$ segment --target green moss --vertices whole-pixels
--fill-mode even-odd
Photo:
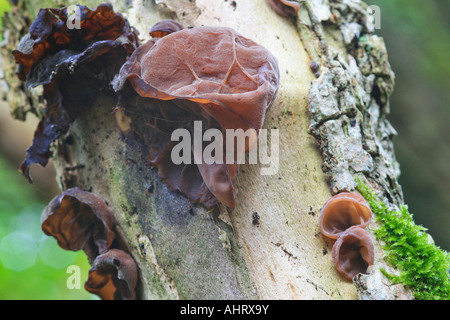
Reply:
[[[370,205],[376,219],[380,226],[375,232],[376,237],[384,243],[384,249],[386,254],[385,259],[401,272],[399,275],[393,275],[383,271],[389,279],[395,283],[400,283],[413,289],[415,298],[425,300],[448,300],[450,297],[450,257],[449,253],[430,243],[424,227],[416,225],[411,214],[408,211],[407,206],[402,206],[400,211],[390,211],[385,204],[377,198],[372,190],[357,179],[358,186],[358,190]]]

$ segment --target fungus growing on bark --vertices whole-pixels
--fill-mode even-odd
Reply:
[[[111,246],[116,234],[112,231],[113,223],[113,216],[111,212],[103,199],[97,195],[89,192],[84,191],[79,188],[73,188],[67,190],[60,195],[53,198],[43,211],[41,219],[41,228],[46,235],[54,237],[61,249],[74,251],[83,250],[91,261],[99,254],[104,253]]]
[[[153,25],[150,31],[150,35],[154,38],[161,38],[167,35],[181,30],[185,28],[179,23],[175,21],[168,19],[167,20],[163,20]]]
[[[80,113],[90,107],[100,91],[107,90],[110,82],[122,65],[138,44],[138,39],[128,22],[121,14],[115,13],[109,4],[99,5],[96,10],[91,10],[84,6],[78,6],[80,14],[80,28],[73,28],[70,23],[67,8],[58,9],[50,8],[40,10],[38,16],[31,26],[29,32],[21,41],[17,50],[12,51],[18,66],[17,74],[20,80],[26,81],[27,88],[43,85],[44,91],[43,95],[46,101],[45,113],[36,130],[32,145],[28,150],[26,158],[20,168],[31,183],[29,172],[30,166],[35,162],[45,167],[51,154],[50,146],[53,141],[68,131],[70,125]]]
[[[323,235],[331,239],[337,239],[344,231],[352,226],[356,226],[364,228],[371,222],[372,213],[369,206],[362,196],[356,193],[349,193],[345,192],[336,195],[329,199],[324,205],[320,213],[319,222],[320,229]]]
[[[332,251],[332,258],[338,272],[346,278],[350,280],[356,275],[360,273],[368,273],[370,268],[374,263],[374,247],[372,239],[370,235],[366,230],[356,226],[353,226],[342,233],[333,246]]]
[[[267,0],[268,2],[271,6],[274,11],[281,16],[288,17],[293,17],[297,16],[299,10],[301,6],[302,5],[298,2],[294,1],[282,0]]]
[[[137,266],[132,257],[122,250],[116,249],[112,249],[100,255],[95,259],[89,272],[89,277],[85,284],[85,289],[90,292],[99,296],[104,300],[135,300],[135,289],[138,277],[138,273]]]
[[[279,73],[277,60],[267,49],[244,37],[232,29],[223,27],[197,27],[190,29],[185,29],[170,33],[161,38],[154,38],[138,48],[125,64],[113,82],[114,89],[121,92],[118,109],[124,109],[131,117],[135,133],[141,137],[147,147],[148,153],[147,157],[152,165],[158,167],[158,174],[171,188],[182,192],[193,202],[198,202],[208,207],[212,207],[220,201],[232,210],[235,206],[236,180],[238,169],[237,161],[231,163],[224,158],[222,163],[207,164],[203,161],[192,161],[188,163],[174,164],[171,158],[171,152],[175,144],[171,139],[172,133],[179,128],[184,128],[193,133],[194,129],[194,120],[202,121],[202,131],[213,127],[224,136],[227,129],[251,130],[249,141],[244,151],[248,151],[256,145],[257,139],[256,131],[262,127],[266,113],[274,100],[279,84]],[[233,158],[238,159],[243,155],[236,151]],[[165,20],[164,25],[174,25]],[[202,158],[203,153],[195,156]],[[141,113],[147,114],[146,119]]]

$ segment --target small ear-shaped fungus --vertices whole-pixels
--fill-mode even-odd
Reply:
[[[54,237],[59,245],[62,249],[74,251],[83,250],[91,261],[99,254],[105,252],[111,246],[116,234],[112,231],[114,220],[111,212],[103,199],[97,195],[89,192],[84,191],[79,188],[73,188],[66,191],[52,200],[43,211],[41,219],[41,228],[46,235]]]
[[[257,132],[262,126],[265,116],[275,97],[279,86],[279,73],[277,60],[266,48],[244,37],[232,29],[224,27],[196,27],[191,29],[185,29],[168,34],[161,38],[154,38],[137,49],[123,67],[113,82],[113,86],[121,95],[119,106],[129,112],[136,135],[141,136],[148,150],[148,158],[151,164],[158,167],[158,174],[173,189],[181,191],[193,202],[201,203],[208,207],[214,206],[219,201],[231,209],[235,208],[236,180],[238,165],[236,160],[230,161],[223,156],[219,161],[207,163],[202,157],[205,145],[201,146],[200,153],[194,144],[194,151],[189,157],[192,162],[174,164],[171,158],[171,152],[175,144],[170,137],[176,129],[183,128],[190,132],[195,141],[195,131],[201,135],[208,129],[215,129],[221,136],[223,142],[220,148],[224,147],[226,129],[249,131],[249,137],[245,150],[234,150],[234,159],[241,159],[242,154],[255,146],[257,141]],[[194,120],[202,123],[200,130],[194,128]],[[147,119],[141,114],[147,114]],[[170,24],[165,20],[164,25]]]
[[[43,94],[47,104],[44,116],[36,130],[32,145],[28,150],[27,156],[20,168],[31,183],[29,168],[35,162],[45,167],[51,154],[50,147],[51,143],[60,136],[68,131],[70,125],[80,113],[92,105],[99,92],[109,89],[109,83],[129,56],[138,45],[138,39],[128,22],[122,15],[115,13],[110,4],[102,4],[95,10],[91,10],[84,6],[78,6],[80,14],[80,23],[79,28],[72,28],[68,16],[67,8],[57,9],[41,9],[28,34],[21,40],[18,49],[13,52],[18,69],[17,74],[20,80],[25,81],[28,88],[43,85],[44,90]]]
[[[161,38],[169,34],[179,31],[183,30],[184,28],[181,24],[175,21],[168,19],[167,20],[163,20],[153,25],[150,31],[150,36],[152,36],[152,38]]]
[[[364,228],[370,223],[372,215],[371,209],[362,196],[356,193],[349,193],[345,192],[336,195],[329,199],[324,205],[320,213],[319,222],[320,229],[323,235],[331,239],[337,239],[344,231],[352,226],[356,226]]]
[[[356,226],[353,226],[342,233],[333,246],[332,251],[332,258],[339,273],[343,275],[346,278],[351,280],[356,275],[360,273],[368,273],[370,268],[374,263],[374,247],[372,239],[370,235],[366,230]]]
[[[301,6],[302,5],[298,2],[294,1],[282,0],[267,0],[268,2],[271,6],[274,11],[281,16],[288,17],[294,17],[298,15],[298,12]]]
[[[123,251],[118,249],[112,249],[100,255],[95,259],[89,272],[89,277],[85,284],[85,289],[90,292],[99,296],[104,300],[135,300],[135,289],[138,277],[138,272],[136,264],[132,257]]]

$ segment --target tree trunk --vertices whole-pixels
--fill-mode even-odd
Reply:
[[[79,116],[66,136],[58,140],[54,149],[54,162],[61,189],[79,187],[102,196],[114,208],[117,230],[139,268],[138,298],[143,299],[390,299],[410,297],[401,286],[392,286],[378,269],[386,268],[380,243],[376,242],[376,263],[371,274],[354,283],[345,280],[336,272],[331,257],[332,244],[321,236],[318,223],[320,209],[331,195],[343,191],[354,191],[357,176],[370,185],[394,208],[402,204],[402,192],[397,180],[399,172],[391,140],[395,132],[386,119],[394,76],[389,66],[383,40],[377,36],[368,21],[367,6],[358,0],[343,1],[309,0],[303,4],[297,20],[278,16],[264,0],[233,1],[189,0],[111,1],[116,11],[124,13],[143,38],[148,39],[149,28],[159,20],[170,18],[192,27],[203,25],[228,26],[269,49],[279,59],[281,86],[276,100],[266,117],[264,128],[278,128],[280,133],[280,160],[278,173],[273,176],[260,175],[260,165],[242,164],[237,181],[238,191],[235,210],[229,213],[223,205],[209,211],[200,206],[192,206],[184,195],[170,189],[144,159],[135,140],[120,133],[112,110],[117,103],[112,95],[100,95],[94,107]],[[24,101],[38,104],[37,93],[19,93],[20,86],[14,78],[12,56],[3,55],[8,71],[5,76],[10,85],[9,101],[17,118],[24,114]],[[27,12],[19,13],[34,18],[41,4],[59,6],[59,1],[24,0]],[[11,30],[8,46],[15,47],[26,29]],[[310,68],[312,59],[320,65],[320,75],[316,78]],[[81,1],[92,8],[101,1]],[[78,1],[65,1],[67,6]]]

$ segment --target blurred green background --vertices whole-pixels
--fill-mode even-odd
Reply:
[[[391,112],[389,118],[399,135],[394,140],[397,159],[400,163],[401,174],[400,183],[403,188],[405,201],[417,224],[425,226],[437,245],[450,252],[450,18],[450,0],[367,0],[366,3],[379,6],[381,10],[381,29],[376,32],[385,39],[391,65],[396,75],[396,85],[390,100]]]
[[[39,299],[44,300],[61,300],[98,299],[86,291],[83,286],[87,279],[90,266],[84,252],[73,252],[65,251],[58,247],[55,239],[48,237],[40,230],[40,216],[43,209],[50,199],[58,193],[55,186],[54,171],[48,169],[37,172],[37,177],[42,181],[33,186],[27,183],[17,169],[26,150],[25,144],[31,144],[33,127],[36,127],[37,119],[30,118],[25,124],[11,119],[7,103],[0,103],[0,300],[10,299],[19,300]],[[67,273],[67,268],[72,265],[79,266],[81,287],[77,289],[67,285],[67,280],[71,285],[73,272]],[[0,17],[9,7],[8,0],[0,0]]]
[[[45,206],[42,199],[36,195],[32,187],[26,184],[15,169],[8,164],[5,160],[0,158],[0,299],[90,299],[91,295],[84,290],[83,285],[87,278],[89,267],[85,254],[65,251],[58,247],[55,239],[48,237],[40,230],[40,214]],[[65,273],[70,265],[79,265],[81,272],[81,289],[69,289],[66,283],[71,274]]]
[[[395,142],[396,154],[401,166],[402,174],[400,180],[404,190],[405,200],[417,223],[427,228],[437,244],[443,249],[450,250],[450,111],[450,22],[447,16],[450,11],[450,0],[367,0],[368,4],[378,5],[381,10],[381,29],[376,32],[385,38],[391,65],[396,74],[396,86],[391,101],[391,114],[389,118],[398,132]],[[89,265],[84,254],[64,251],[58,247],[55,240],[44,235],[40,228],[40,215],[45,205],[59,191],[55,188],[54,175],[50,163],[45,169],[38,166],[32,167],[35,185],[29,185],[17,170],[25,154],[26,147],[30,145],[37,119],[30,117],[25,124],[10,118],[7,104],[3,103],[0,107],[0,299],[94,299],[83,288],[69,290],[66,283],[69,276],[66,271],[70,265],[78,265],[81,269],[81,286],[87,278]],[[0,0],[0,14],[9,7],[7,0]]]

